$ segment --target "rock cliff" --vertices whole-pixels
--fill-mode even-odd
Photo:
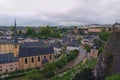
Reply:
[[[103,52],[99,55],[98,59],[98,63],[95,68],[94,72],[95,78],[96,76],[97,80],[104,80],[104,79],[106,76],[120,72],[120,32],[112,32],[105,46],[105,48]]]

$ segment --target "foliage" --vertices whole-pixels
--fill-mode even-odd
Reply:
[[[44,69],[43,70],[46,77],[50,77],[54,76],[55,72],[55,71],[57,68],[57,67],[54,62],[50,62],[52,63],[47,63],[44,65]]]
[[[70,53],[68,55],[68,61],[70,61],[76,58],[79,52],[78,50],[72,50],[74,51],[70,51]]]
[[[58,29],[56,28],[52,28],[48,26],[46,27],[41,27],[39,32],[37,36],[39,37],[37,38],[46,38],[46,39],[50,37],[60,38],[58,37],[60,37],[60,33]]]
[[[41,78],[41,76],[38,70],[34,69],[31,70],[26,73],[26,75],[24,79],[27,80],[40,80]]]
[[[75,74],[77,74],[78,73],[78,71],[81,72],[80,74],[85,73],[83,74],[84,75],[84,77],[87,77],[88,78],[87,75],[90,76],[90,75],[93,75],[92,72],[91,72],[97,63],[97,59],[96,58],[93,58],[93,59],[87,60],[85,64],[80,63],[80,64],[62,73],[63,74],[62,77],[60,77],[56,75],[56,76],[54,76],[51,80],[71,80],[75,76]],[[86,73],[88,72],[91,73],[91,74]],[[81,80],[81,79],[78,79],[78,80]],[[91,80],[93,80],[93,79],[91,79]],[[76,80],[76,79],[73,79]],[[87,79],[90,80],[90,79]],[[86,72],[86,71],[88,71]],[[81,76],[81,77],[83,77]],[[79,76],[80,76],[80,75]],[[92,78],[92,77],[91,77]],[[84,80],[84,79],[83,79]]]
[[[35,37],[36,35],[36,33],[32,27],[27,27],[27,31],[26,35],[28,36],[32,36]]]
[[[106,78],[105,80],[120,80],[120,73],[116,73],[118,74],[113,74],[113,75]]]
[[[89,45],[85,45],[85,48],[87,52],[90,52],[91,47]]]
[[[101,39],[101,40],[106,41],[107,41],[109,36],[110,36],[110,33],[106,32],[102,32],[104,33],[100,33],[99,36]]]
[[[98,53],[101,53],[104,49],[104,47],[102,46],[98,49]]]
[[[76,74],[73,80],[93,80],[94,78],[94,74],[93,76],[92,69],[90,68],[86,68],[84,69],[80,72],[81,73]]]
[[[60,59],[55,63],[58,68],[62,68],[67,62],[68,61],[67,56],[66,54],[63,54],[61,58],[62,59]]]

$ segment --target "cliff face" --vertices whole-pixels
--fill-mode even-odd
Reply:
[[[120,32],[115,32],[111,33],[111,34],[108,41],[107,42],[104,50],[99,56],[98,60],[98,64],[97,64],[95,69],[94,72],[95,77],[99,79],[100,80],[104,80],[105,77],[112,74],[120,72]]]

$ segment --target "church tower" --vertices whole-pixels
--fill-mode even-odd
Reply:
[[[17,31],[16,24],[16,20],[15,18],[14,25],[14,43],[17,44],[18,44],[18,40]]]
[[[19,52],[19,46],[20,46],[18,42],[17,30],[16,23],[16,18],[14,21],[14,57],[17,57]]]

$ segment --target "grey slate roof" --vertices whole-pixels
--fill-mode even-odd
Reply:
[[[42,42],[26,42],[20,46],[25,47],[34,47],[35,45],[35,47],[39,46],[43,46],[45,44]]]
[[[19,55],[18,56],[20,59],[21,57],[28,57],[28,56],[37,56],[37,55],[52,54],[54,53],[53,47],[48,45],[48,46],[40,45],[41,43],[38,43],[38,44],[37,43],[30,43],[30,44],[27,43],[26,44],[20,46],[20,49],[19,49]],[[37,44],[37,45],[36,44]]]
[[[79,45],[79,41],[77,40],[72,40],[70,44],[67,46],[78,47]]]
[[[18,59],[14,57],[13,53],[7,53],[3,54],[0,54],[0,64],[3,64],[8,63],[17,62],[18,60]]]

